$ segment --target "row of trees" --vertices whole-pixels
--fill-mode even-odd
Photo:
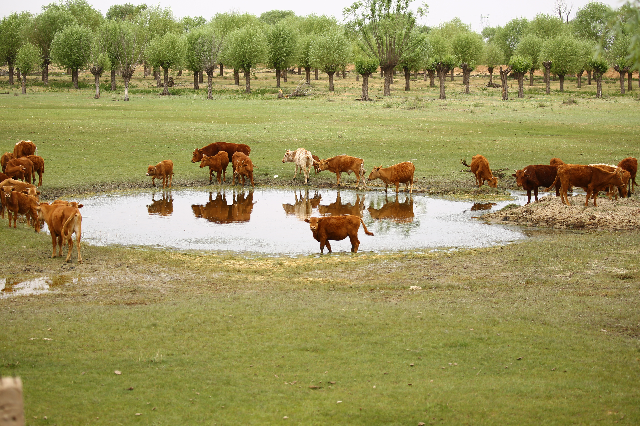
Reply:
[[[578,85],[586,72],[590,83],[592,73],[597,81],[610,66],[620,73],[621,90],[624,94],[624,76],[628,76],[630,90],[631,72],[640,68],[640,8],[637,0],[614,10],[601,3],[593,2],[578,10],[573,20],[542,14],[532,20],[514,19],[502,27],[485,28],[480,35],[458,19],[431,28],[417,25],[418,18],[426,13],[427,9],[412,10],[409,0],[360,0],[344,10],[345,24],[340,24],[333,18],[314,16],[299,17],[290,11],[270,11],[259,16],[233,13],[219,14],[208,21],[201,17],[176,20],[170,9],[125,4],[112,6],[104,17],[84,0],[67,0],[45,6],[41,14],[15,13],[3,18],[0,24],[0,62],[8,65],[10,85],[16,68],[22,73],[23,93],[26,75],[40,68],[44,84],[48,84],[48,68],[53,63],[70,70],[75,88],[79,69],[89,69],[96,78],[96,97],[99,97],[99,79],[104,71],[109,70],[114,91],[116,71],[120,71],[125,83],[125,100],[128,100],[128,83],[136,68],[163,70],[165,95],[167,91],[169,70],[187,69],[193,72],[195,90],[204,72],[208,77],[208,97],[211,98],[212,78],[217,69],[232,68],[238,85],[240,72],[244,72],[246,92],[250,92],[251,71],[260,63],[276,70],[276,86],[291,66],[303,67],[308,83],[312,68],[323,70],[329,77],[329,90],[333,90],[333,75],[352,63],[363,78],[363,99],[368,99],[368,77],[379,69],[384,78],[384,96],[390,95],[394,70],[402,70],[405,76],[405,90],[410,90],[410,73],[423,70],[433,86],[436,75],[440,85],[440,98],[445,98],[445,77],[456,67],[462,69],[465,88],[469,92],[469,75],[479,65],[487,65],[492,77],[496,66],[504,79],[511,72],[519,79],[519,96],[523,95],[524,76],[529,72],[531,85],[535,70],[544,70],[548,93],[550,74],[558,76],[562,91],[565,75],[578,75]]]

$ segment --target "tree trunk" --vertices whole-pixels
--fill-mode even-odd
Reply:
[[[429,70],[425,69],[424,68],[423,81],[427,81],[428,79],[428,71]]]
[[[281,77],[281,71],[280,69],[276,69],[276,88],[280,88],[281,86],[281,81],[280,83]]]
[[[334,72],[328,72],[329,86],[329,91],[332,92],[334,91]]]
[[[363,74],[362,77],[362,96],[361,100],[364,101],[369,101],[370,99],[368,93],[368,84],[369,74]]]
[[[16,71],[16,76],[19,82],[21,82],[21,72],[19,68],[17,68]]]
[[[563,92],[564,90],[564,83],[565,75],[563,74],[558,74],[560,90],[560,92]]]
[[[42,81],[45,86],[49,85],[48,84],[48,74],[49,69],[48,68],[49,64],[48,60],[47,62],[44,62],[42,70]]]
[[[315,80],[319,80],[319,72],[318,68],[315,68]]]
[[[72,80],[74,88],[76,89],[80,88],[78,86],[78,69],[76,68],[72,70]]]
[[[116,69],[112,67],[110,75],[111,81],[111,91],[115,91],[116,89]]]
[[[22,76],[21,83],[22,89],[22,93],[23,95],[26,94],[26,74],[23,74]]]
[[[282,71],[281,69],[281,73],[283,80],[283,82],[286,83],[287,81],[287,77],[288,71],[287,69],[283,69]]]
[[[507,67],[504,71],[501,66],[500,69],[500,75],[502,86],[502,100],[504,101],[508,100],[508,76],[511,71],[511,68]]]
[[[628,84],[627,87],[627,91],[631,92],[632,90],[632,72],[633,71],[629,70],[627,72],[627,80]]]
[[[124,93],[124,101],[129,101],[128,88],[129,82],[129,78],[125,77],[124,80],[124,88],[125,86]]]
[[[311,67],[305,67],[305,75],[306,83],[309,84],[310,84],[311,72]]]
[[[445,81],[448,70],[444,69],[437,69],[438,78],[439,80],[440,92],[439,99],[443,100],[446,99],[445,88]]]
[[[469,65],[465,63],[461,65],[461,67],[463,71],[463,84],[465,88],[465,94],[469,94],[470,92],[469,85],[470,87],[470,73],[472,69],[468,66]]]
[[[593,83],[591,82],[592,76],[592,71],[588,70],[590,71],[587,71],[587,84],[590,85]]]
[[[550,69],[552,65],[552,61],[546,61],[542,63],[544,68],[544,79],[546,87],[546,94],[549,95],[550,93]]]
[[[234,81],[235,85],[239,86],[240,83],[239,70],[236,68],[233,69]]]
[[[203,83],[204,79],[203,81],[204,72],[201,70],[198,74],[198,80],[199,84],[202,83]]]
[[[454,79],[454,69],[453,67],[450,71],[450,81],[452,81],[453,83]]]
[[[297,74],[300,75],[301,75],[301,73],[302,67],[300,66],[298,66],[298,70]]]
[[[517,73],[518,87],[518,98],[524,98],[524,73]]]
[[[384,85],[383,96],[390,96],[391,94],[391,88],[390,90],[391,83],[393,79],[393,67],[386,67],[383,69],[384,79]]]
[[[207,98],[208,100],[212,100],[212,89],[213,73],[214,69],[212,67],[211,69],[207,69],[207,74],[208,78],[207,85]]]
[[[163,82],[164,88],[161,94],[164,96],[169,95],[168,88],[168,68],[164,68],[163,66],[164,84]]]
[[[602,98],[602,86],[601,82],[602,78],[602,74],[598,73],[595,73],[596,84],[597,88],[596,95],[597,98]]]
[[[14,84],[14,66],[13,64],[9,64],[9,85],[13,86]]]
[[[581,83],[582,76],[584,72],[584,69],[576,74],[577,80],[577,88],[581,88],[582,84]]]
[[[125,94],[124,101],[129,101],[128,91],[128,87],[130,79],[132,76],[135,70],[135,68],[130,66],[123,69],[122,68],[121,74],[124,80],[125,88]]]
[[[619,72],[619,76],[620,90],[621,95],[624,95],[625,93],[625,87],[624,83],[626,71],[626,69],[619,69],[621,68],[615,69],[618,67],[614,67],[614,69]]]
[[[97,99],[101,98],[100,97],[100,85],[99,87],[100,81],[100,77],[97,73],[94,77],[95,77],[95,83],[96,93],[94,98]]]
[[[250,92],[251,94],[250,82],[251,72],[250,74],[250,69],[248,70],[244,70],[245,82],[245,93],[249,94]]]
[[[199,90],[199,74],[198,72],[194,72],[193,77],[194,90]]]
[[[410,91],[410,79],[411,75],[409,68],[405,67],[403,67],[404,74],[405,80],[405,91]]]
[[[221,78],[224,74],[224,69],[223,69],[224,67],[222,63],[220,63],[219,66],[219,76],[221,76]]]
[[[534,71],[532,68],[529,72],[529,86],[533,86],[534,84]]]

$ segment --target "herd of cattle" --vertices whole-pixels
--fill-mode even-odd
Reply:
[[[78,262],[82,262],[80,247],[82,217],[79,210],[83,206],[73,202],[57,200],[50,204],[39,202],[39,192],[35,184],[35,173],[39,176],[38,186],[42,186],[42,176],[44,172],[44,159],[36,155],[36,145],[30,141],[20,141],[15,146],[13,152],[7,152],[1,157],[2,171],[0,175],[0,199],[3,217],[7,209],[10,227],[12,219],[15,228],[18,214],[25,215],[29,224],[39,231],[41,221],[46,222],[51,234],[53,249],[52,257],[56,257],[56,246],[61,257],[64,241],[69,247],[66,261],[70,259],[73,245],[72,234],[76,234]],[[527,203],[531,203],[531,191],[538,202],[538,188],[543,187],[548,191],[555,186],[556,194],[566,204],[570,204],[567,193],[572,187],[582,188],[587,193],[585,207],[593,197],[595,207],[598,193],[606,190],[610,198],[619,194],[623,197],[630,196],[636,183],[637,158],[627,157],[616,166],[604,164],[579,165],[566,164],[557,158],[552,158],[549,165],[530,165],[514,173],[517,185],[527,191]],[[232,184],[248,181],[254,186],[254,165],[250,157],[251,148],[245,144],[216,142],[194,150],[191,163],[200,163],[200,168],[209,167],[209,182],[212,183],[215,172],[218,185],[226,181],[226,170],[231,162],[233,175]],[[322,160],[304,148],[299,148],[295,151],[286,151],[282,161],[295,163],[294,181],[299,171],[308,185],[310,171],[313,166],[316,174],[326,170],[336,174],[337,186],[341,186],[341,174],[354,172],[356,179],[356,188],[366,187],[364,160],[344,154]],[[331,253],[330,240],[342,240],[349,236],[352,246],[351,252],[357,252],[359,244],[357,235],[361,222],[367,235],[372,235],[359,217],[351,215],[306,218],[315,239],[320,242],[321,253],[326,246]],[[407,185],[405,190],[412,194],[414,179],[415,166],[409,160],[389,167],[374,167],[367,180],[381,179],[385,185],[385,193],[392,184],[398,195],[400,183]],[[497,187],[498,178],[493,175],[487,159],[480,154],[472,157],[471,165],[461,161],[475,175],[475,183],[480,188],[486,181],[490,187]],[[154,166],[148,166],[146,175],[151,177],[153,187],[156,179],[162,179],[162,188],[172,187],[173,165],[172,160],[164,160]]]

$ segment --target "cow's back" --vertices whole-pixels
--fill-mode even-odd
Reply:
[[[36,150],[36,146],[33,142],[29,141],[22,141],[17,143],[14,147],[14,157],[17,158],[24,157],[35,154]]]
[[[546,165],[530,165],[523,169],[525,181],[529,187],[541,187],[539,186],[550,187],[554,183],[558,170],[558,166]],[[528,188],[523,185],[524,190]]]
[[[391,171],[391,181],[394,182],[405,183],[413,180],[414,173],[415,171],[415,167],[413,163],[408,161],[406,162],[399,163],[390,167]]]

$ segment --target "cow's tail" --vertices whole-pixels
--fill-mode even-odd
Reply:
[[[546,187],[546,192],[552,191],[550,190],[555,186],[559,179],[559,174],[557,174],[556,177],[551,185],[547,188]]]
[[[469,164],[468,165],[464,159],[459,160],[462,162],[460,163],[466,167],[472,167]]]
[[[75,229],[77,221],[80,217],[80,213],[76,211],[76,212],[67,219],[64,224],[62,228],[62,231],[63,241],[70,239]]]
[[[374,236],[374,234],[368,230],[362,218],[360,218],[360,222],[362,223],[364,231],[367,235]]]

